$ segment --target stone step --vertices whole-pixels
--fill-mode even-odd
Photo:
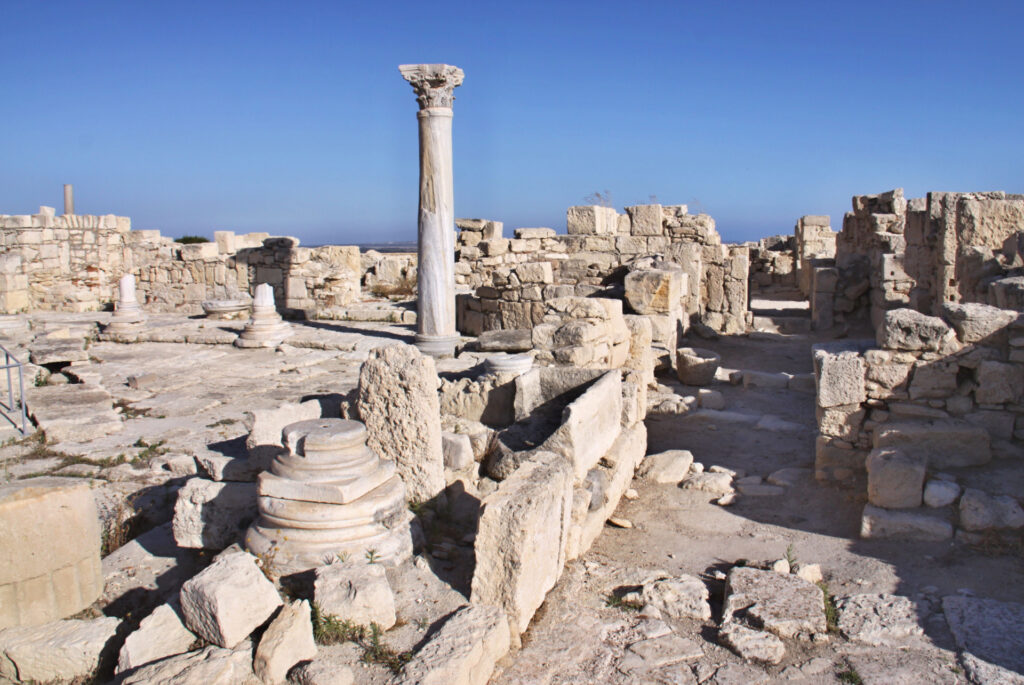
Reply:
[[[753,326],[755,330],[774,333],[809,333],[811,330],[811,321],[809,317],[803,316],[753,316]]]

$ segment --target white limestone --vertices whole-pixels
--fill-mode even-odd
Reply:
[[[243,331],[235,341],[235,346],[243,348],[276,347],[293,333],[290,325],[284,322],[276,310],[272,286],[266,283],[256,285],[251,317]]]

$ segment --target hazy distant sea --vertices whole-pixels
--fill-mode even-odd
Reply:
[[[361,253],[370,250],[374,250],[383,253],[392,253],[417,252],[417,243],[413,241],[406,242],[367,243],[357,243]],[[319,247],[323,245],[308,245],[310,247]],[[304,248],[307,245],[303,244]]]

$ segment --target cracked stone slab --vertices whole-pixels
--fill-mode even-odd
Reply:
[[[919,621],[923,612],[909,597],[887,594],[859,594],[837,599],[837,606],[839,610],[838,627],[847,638],[853,641],[875,646],[893,646],[901,644],[909,637],[923,635],[923,629]]]
[[[47,441],[51,443],[67,441],[87,441],[122,431],[124,427],[121,416],[113,410],[113,400],[108,392],[96,386],[79,384],[57,386],[26,388],[26,405],[29,413],[46,436]]]
[[[798,635],[824,633],[827,627],[825,618],[823,593],[819,587],[795,575],[783,575],[775,572],[745,567],[734,567],[727,577],[726,600],[722,620],[723,624],[745,617],[752,625],[766,630],[782,638],[790,638]]]
[[[658,668],[675,664],[680,662],[698,659],[704,657],[704,652],[698,643],[693,640],[674,635],[665,636],[643,640],[630,645],[629,650],[641,657],[649,668]]]
[[[718,635],[722,644],[730,648],[737,654],[747,660],[765,663],[778,664],[785,655],[785,646],[778,637],[768,632],[751,629],[735,623],[729,623],[724,626]]]
[[[1006,683],[1016,685],[1024,684],[1024,604],[961,596],[945,596],[942,601],[943,610],[960,652],[960,659],[972,680],[979,683]]]
[[[708,591],[704,583],[696,576],[684,575],[671,578],[663,578],[644,584],[642,595],[642,603],[656,608],[665,616],[672,618],[688,618],[707,620],[712,616],[708,600]]]

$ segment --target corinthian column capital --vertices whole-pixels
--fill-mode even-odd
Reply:
[[[416,94],[420,109],[435,108],[452,108],[454,98],[453,90],[463,82],[464,73],[460,68],[445,64],[412,64],[414,65],[399,65],[400,74],[412,85]]]

